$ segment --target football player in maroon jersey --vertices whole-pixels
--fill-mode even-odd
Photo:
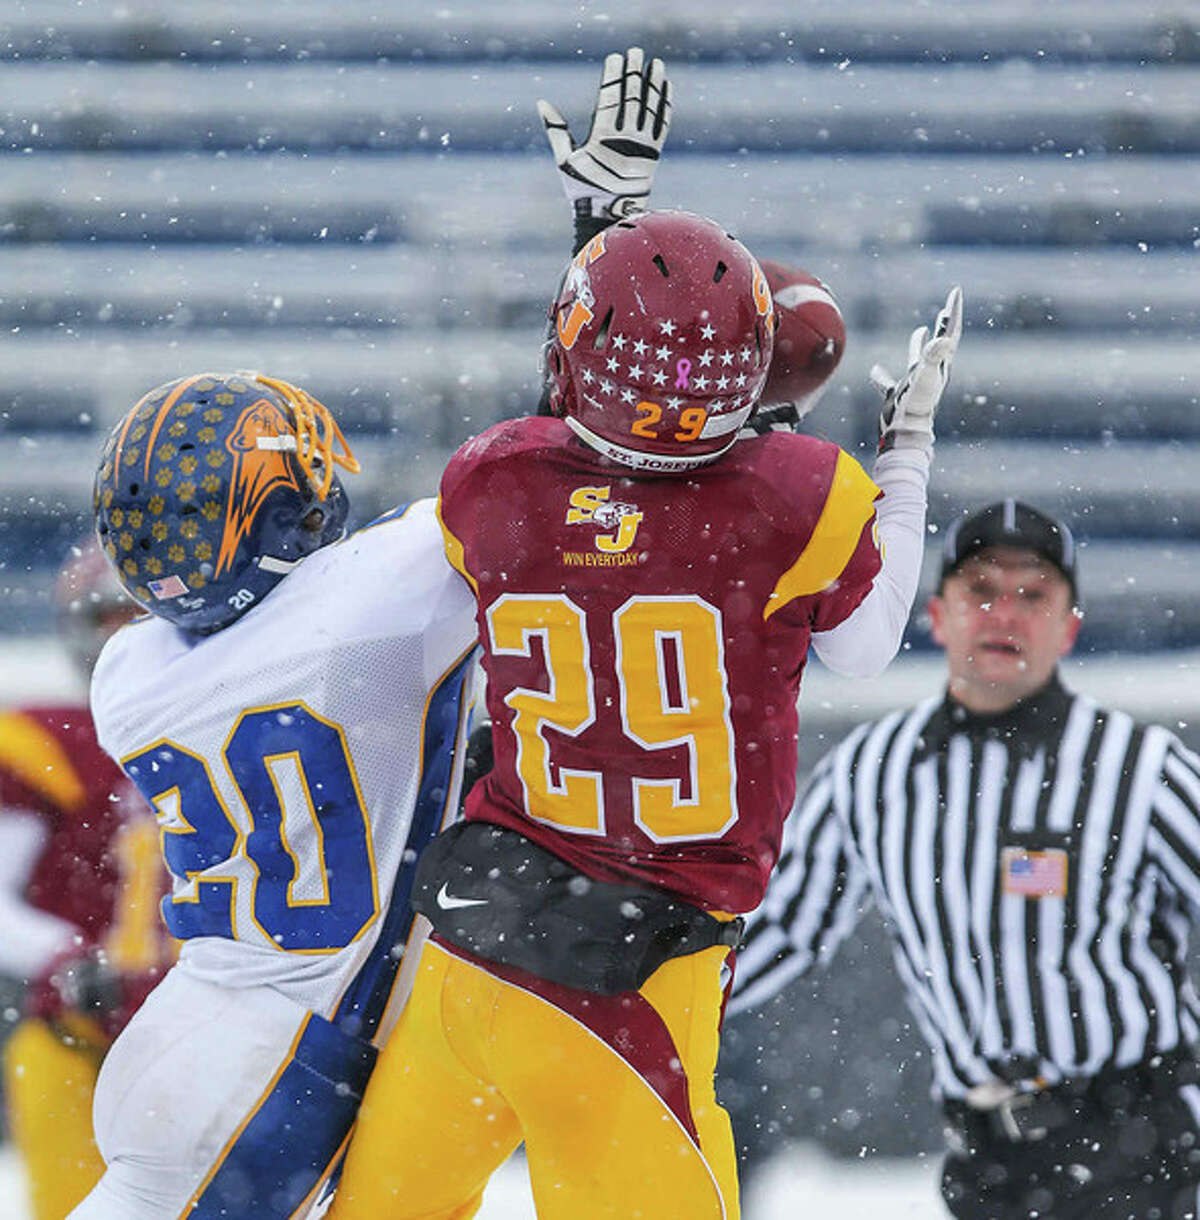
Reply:
[[[733,1136],[713,1089],[726,960],[738,937],[738,917],[760,901],[795,787],[798,688],[810,643],[831,668],[850,677],[878,673],[895,653],[917,590],[934,415],[961,331],[961,293],[953,289],[933,331],[913,335],[908,372],[898,384],[877,371],[886,396],[873,478],[834,444],[785,432],[741,436],[763,393],[775,340],[776,312],[766,277],[747,249],[710,221],[684,213],[642,213],[627,206],[572,259],[554,304],[546,364],[548,414],[500,423],[460,448],[443,475],[440,507],[448,557],[476,593],[496,765],[468,796],[465,820],[438,837],[422,856],[413,903],[434,923],[409,1004],[371,1079],[332,1218],[453,1220],[474,1214],[488,1176],[523,1139],[539,1216],[574,1220],[641,1216],[667,1220],[738,1215]],[[628,62],[621,64],[619,144],[640,131],[656,131],[669,98],[659,66]]]
[[[101,1177],[105,1167],[92,1137],[92,1095],[102,1055],[173,957],[157,908],[163,891],[155,819],[125,777],[98,745],[86,704],[56,703],[0,711],[0,972],[28,983],[26,1014],[4,1049],[4,1090],[12,1133],[28,1175],[35,1220],[61,1220]],[[131,618],[138,608],[124,596],[94,540],[87,540],[63,566],[54,592],[60,637],[86,679],[107,636]]]

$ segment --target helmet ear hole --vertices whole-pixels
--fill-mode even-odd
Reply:
[[[718,261],[713,276],[713,283],[718,284],[728,270],[727,264],[722,261]]]
[[[607,346],[609,332],[613,316],[613,308],[610,307],[595,335],[592,344],[593,350],[601,350]]]
[[[550,343],[546,345],[545,358],[546,378],[543,393],[542,404],[539,409],[539,413],[543,413],[560,418],[564,413],[564,396],[561,382],[565,372],[565,363],[562,351],[556,343]]]

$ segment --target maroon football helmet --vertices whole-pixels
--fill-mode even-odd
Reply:
[[[599,233],[572,260],[552,310],[552,332],[547,351],[548,404],[591,447],[623,465],[650,470],[684,470],[710,462],[731,446],[759,399],[771,360],[775,319],[767,279],[748,249],[713,222],[687,212],[648,212],[617,223]]]
[[[846,338],[844,319],[828,288],[819,279],[802,269],[764,260],[761,264],[772,293],[777,318],[774,352],[762,398],[763,406],[794,403],[797,418],[802,417],[815,406],[843,354]]]
[[[126,594],[94,536],[88,536],[73,547],[58,575],[53,594],[58,631],[69,654],[84,676],[89,676],[103,646],[111,634],[141,611]]]

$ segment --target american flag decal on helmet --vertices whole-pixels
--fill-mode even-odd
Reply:
[[[146,585],[155,598],[161,600],[169,599],[181,596],[187,592],[187,586],[179,576],[174,574],[163,579],[157,580],[149,580]]]

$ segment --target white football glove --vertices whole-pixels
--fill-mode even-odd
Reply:
[[[606,57],[591,126],[586,142],[577,146],[562,115],[550,102],[539,100],[537,105],[566,195],[578,214],[614,220],[644,210],[670,123],[671,94],[662,59],[653,58],[646,70],[642,48],[632,47],[623,55],[614,52]]]
[[[870,370],[870,380],[884,395],[885,399],[879,421],[879,452],[902,448],[921,450],[928,458],[932,456],[934,435],[933,420],[942,394],[948,382],[952,363],[962,332],[962,292],[958,285],[950,290],[945,304],[935,319],[932,339],[928,327],[921,326],[910,337],[907,371],[899,383],[878,363]]]

